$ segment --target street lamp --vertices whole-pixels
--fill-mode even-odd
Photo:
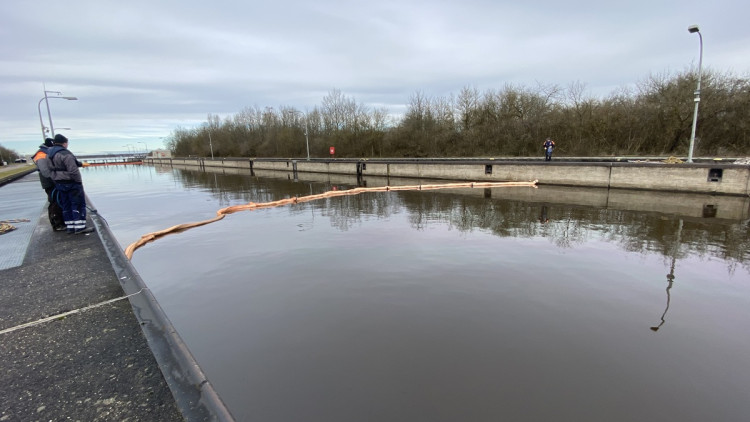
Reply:
[[[688,27],[689,33],[698,33],[700,44],[698,75],[698,79],[696,91],[694,93],[694,104],[695,102],[691,136],[687,163],[693,163],[693,151],[696,131],[698,111],[700,99],[702,68],[702,56],[703,48],[702,35],[700,32],[698,25],[692,25]]]
[[[78,98],[76,97],[62,96],[61,97],[62,93],[58,91],[52,91],[44,90],[45,98],[44,96],[48,113],[48,117],[50,125],[51,136],[54,137],[55,135],[48,100],[48,98],[60,98],[68,100],[78,100]],[[46,94],[51,93],[57,94],[57,96],[51,97]]]
[[[309,145],[308,130],[308,120],[307,115],[297,110],[293,110],[291,111],[295,114],[303,114],[303,115],[305,119],[305,135],[306,143],[307,157],[307,161],[311,160],[310,159]]]
[[[45,96],[39,100],[38,107],[40,122],[43,140],[47,139],[46,138],[46,127],[45,127],[42,119],[41,110],[41,102],[45,100]]]
[[[307,115],[305,115],[305,133],[306,143],[307,157],[307,161],[311,160],[310,159],[309,145],[308,130],[308,122]]]
[[[144,144],[145,148],[146,154],[148,154],[148,148],[146,143],[144,142],[137,142],[140,143]]]
[[[39,100],[38,107],[39,116],[43,139],[46,139],[46,135],[47,129],[44,125],[42,117],[41,108],[41,102],[45,100],[47,108],[49,121],[50,123],[51,137],[54,137],[54,130],[52,122],[50,110],[48,100],[50,98],[59,98],[67,100],[78,100],[77,97],[61,96],[48,96],[47,93],[56,93],[59,95],[60,93],[56,91],[45,91],[45,96]]]

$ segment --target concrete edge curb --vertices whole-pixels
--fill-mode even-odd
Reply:
[[[89,217],[95,226],[114,270],[126,295],[134,294],[129,299],[135,316],[139,323],[154,356],[183,416],[189,421],[221,421],[234,422],[234,418],[199,366],[197,362],[156,300],[132,264],[126,257],[104,219],[100,216],[87,195],[86,199],[89,209]]]

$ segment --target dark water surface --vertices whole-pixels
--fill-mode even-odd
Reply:
[[[615,193],[543,188],[372,193],[229,215],[222,221],[163,238],[136,251],[133,262],[237,420],[278,421],[574,421],[746,421],[750,412],[750,244],[746,205],[737,212],[744,218],[715,218],[716,205],[700,217],[682,211],[701,199],[684,198],[668,208],[672,196],[665,194],[648,212],[612,209]],[[275,178],[132,166],[84,169],[86,191],[124,248],[145,233],[212,217],[222,207],[353,187],[321,175],[321,182],[293,181],[284,173]],[[604,194],[607,206],[588,206],[582,199]],[[520,195],[529,200],[507,200]]]

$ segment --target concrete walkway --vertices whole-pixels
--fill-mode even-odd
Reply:
[[[97,227],[97,232],[77,235],[53,231],[47,218],[45,194],[40,185],[38,176],[35,172],[0,188],[0,221],[11,220],[16,230],[0,235],[0,413],[0,421],[44,421],[71,420],[94,421],[130,420],[135,421],[226,420],[232,419],[196,364],[147,289],[128,262],[116,268],[106,244],[117,244],[94,211],[89,213],[88,223]],[[136,306],[140,315],[133,314]],[[121,279],[130,281],[129,287]]]

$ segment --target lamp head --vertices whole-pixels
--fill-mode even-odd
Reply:
[[[699,28],[698,25],[692,25],[688,27],[688,31],[691,33],[694,33],[699,32]]]
[[[67,97],[61,97],[67,100],[78,100],[78,98],[76,97],[71,97],[65,96]]]

